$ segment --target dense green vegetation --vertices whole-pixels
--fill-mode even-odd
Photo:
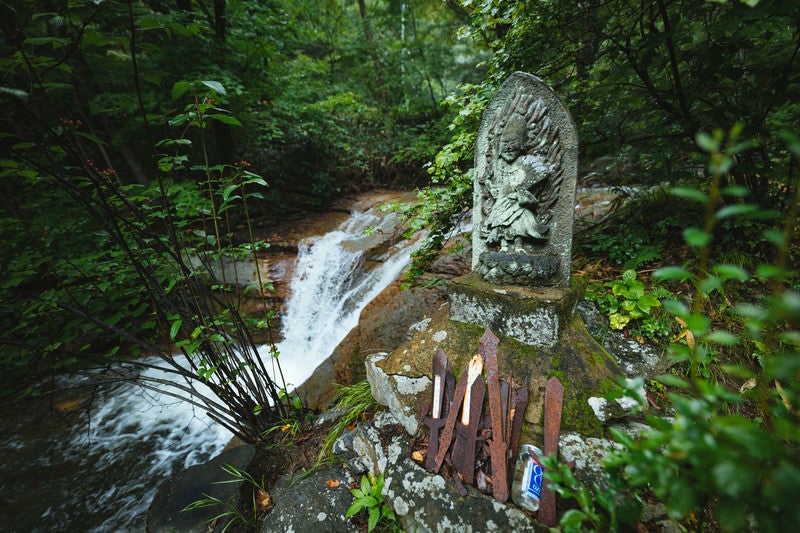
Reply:
[[[278,218],[289,209],[321,206],[343,193],[378,186],[412,187],[425,182],[423,166],[446,138],[447,114],[439,104],[461,81],[480,79],[473,67],[476,52],[453,38],[459,15],[438,2],[217,2],[5,2],[0,5],[3,32],[0,134],[4,236],[0,359],[11,391],[30,385],[42,371],[102,363],[120,354],[155,353],[168,341],[191,352],[230,335],[250,337],[248,330],[268,327],[270,314],[246,326],[231,315],[203,323],[203,307],[235,315],[238,296],[216,288],[213,295],[196,293],[191,280],[185,283],[187,305],[175,305],[184,278],[219,274],[225,260],[255,252],[267,243],[253,241],[251,217]],[[220,363],[205,360],[195,369],[202,378],[213,376]],[[210,258],[198,267],[191,254]]]
[[[744,530],[751,521],[766,532],[800,521],[794,502],[800,490],[798,224],[800,133],[800,7],[781,1],[624,0],[573,2],[563,0],[335,1],[78,1],[0,3],[0,197],[4,250],[0,258],[0,360],[4,392],[19,395],[48,373],[164,351],[165,344],[183,348],[192,364],[178,373],[210,382],[217,397],[206,400],[221,422],[256,442],[298,408],[248,349],[255,331],[269,329],[270,311],[255,319],[237,313],[238,295],[208,281],[228,258],[246,256],[266,244],[252,238],[253,218],[278,217],[289,208],[321,206],[338,194],[376,186],[421,187],[422,202],[410,216],[409,227],[429,226],[432,235],[411,275],[418,274],[470,206],[472,150],[482,109],[500,83],[514,70],[533,72],[552,84],[572,112],[579,131],[583,185],[636,186],[632,199],[599,224],[577,228],[576,267],[590,279],[590,296],[627,335],[670,346],[675,365],[669,374],[647,384],[651,401],[640,404],[653,427],[643,441],[616,434],[624,448],[608,462],[613,474],[605,487],[585,487],[562,471],[561,491],[578,502],[562,523],[563,530],[614,529],[639,521],[639,503],[656,495],[688,529]]]

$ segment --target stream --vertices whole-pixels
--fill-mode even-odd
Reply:
[[[105,532],[144,531],[147,508],[161,483],[175,471],[209,460],[223,449],[232,435],[211,421],[201,409],[100,372],[95,375],[62,377],[54,384],[64,391],[56,397],[27,399],[0,419],[0,530],[19,532]],[[277,345],[286,382],[299,386],[357,324],[360,311],[404,270],[416,245],[405,240],[387,248],[378,262],[366,260],[367,251],[383,233],[390,232],[397,221],[376,209],[354,212],[340,227],[324,235],[301,241],[283,324],[282,341]],[[271,357],[267,345],[259,350],[263,357]]]

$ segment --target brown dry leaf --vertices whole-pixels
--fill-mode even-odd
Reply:
[[[414,461],[421,463],[422,463],[424,459],[423,455],[420,451],[416,450],[412,452],[411,457]]]
[[[676,316],[675,319],[683,329],[673,342],[676,342],[685,337],[688,347],[693,350],[695,346],[695,340],[693,335],[689,329],[688,330],[687,324],[684,320]]]
[[[754,388],[757,384],[756,380],[754,378],[750,378],[740,387],[739,392],[743,394],[744,393]]]
[[[271,498],[269,493],[263,489],[259,488],[257,492],[256,501],[258,507],[262,510],[266,509],[271,503]]]
[[[327,479],[326,482],[327,487],[332,489],[337,488],[340,486],[341,482],[339,480],[331,479]]]

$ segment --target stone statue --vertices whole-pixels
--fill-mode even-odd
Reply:
[[[571,118],[551,89],[533,75],[517,72],[508,79],[493,98],[483,116],[476,152],[474,212],[473,217],[473,270],[492,283],[550,286],[565,286],[569,279],[577,158],[577,140]]]

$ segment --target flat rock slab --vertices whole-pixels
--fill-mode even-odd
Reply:
[[[449,280],[448,287],[450,306],[450,319],[487,328],[499,335],[513,338],[527,345],[539,347],[552,347],[556,345],[562,328],[571,319],[577,299],[578,291],[568,288],[537,288],[514,285],[495,285],[485,281],[474,273]]]

